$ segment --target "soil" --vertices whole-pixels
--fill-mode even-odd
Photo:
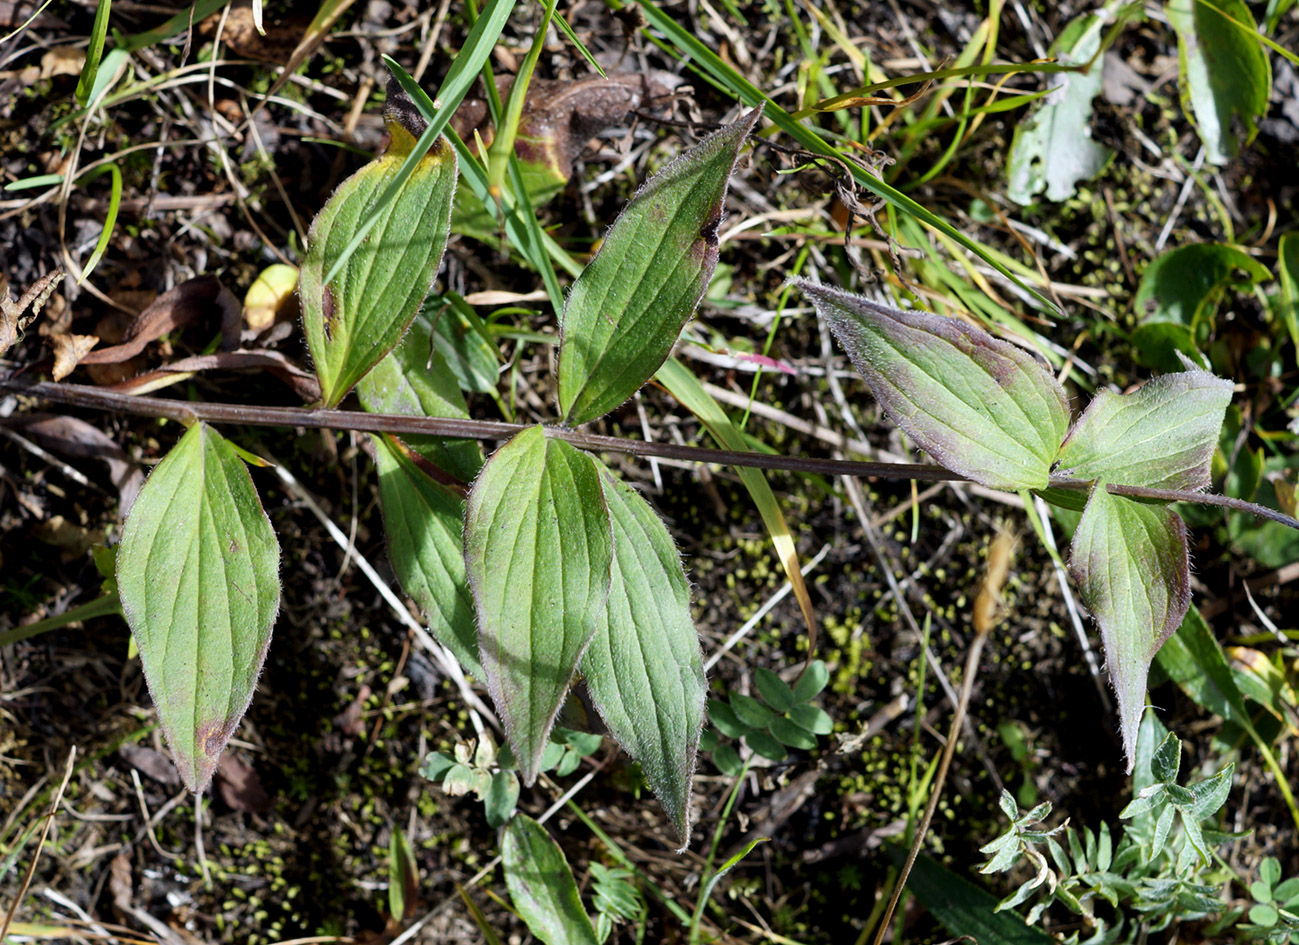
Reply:
[[[297,478],[296,491],[267,467],[251,474],[281,544],[282,606],[256,696],[200,809],[172,770],[124,619],[90,618],[0,648],[0,914],[17,901],[15,936],[199,942],[392,941],[419,919],[415,941],[486,941],[459,888],[503,942],[529,941],[495,867],[496,836],[473,797],[450,797],[417,773],[426,752],[452,751],[475,734],[459,692],[358,565],[362,559],[393,585],[367,440],[347,432],[226,426],[224,433]],[[822,556],[807,578],[831,681],[819,703],[834,720],[834,735],[735,781],[703,756],[696,781],[694,842],[679,855],[668,819],[610,738],[572,774],[523,790],[519,807],[535,817],[587,774],[575,802],[667,898],[692,911],[710,843],[727,857],[755,834],[769,837],[720,883],[703,925],[710,942],[855,942],[893,870],[889,847],[902,842],[916,776],[943,749],[972,634],[969,615],[998,528],[1022,533],[1001,611],[975,684],[968,722],[925,851],[1000,897],[1013,879],[977,877],[981,846],[1005,830],[1000,791],[1055,806],[1050,823],[1115,827],[1131,792],[1094,625],[1085,654],[1050,559],[1010,497],[962,484],[861,482],[885,556],[876,557],[841,481],[770,473],[803,562]],[[434,91],[468,32],[459,3],[443,14],[402,0],[369,0],[348,10],[296,80],[246,123],[310,18],[268,6],[263,40],[245,7],[230,10],[219,60],[211,64],[220,13],[135,56],[137,78],[177,77],[109,101],[87,122],[73,99],[93,7],[55,4],[0,49],[0,174],[7,184],[111,158],[122,175],[122,207],[104,258],[83,286],[69,279],[0,364],[0,372],[49,373],[49,336],[68,331],[114,343],[135,314],[188,278],[212,274],[239,298],[267,264],[300,257],[302,231],[336,186],[382,146],[383,54],[414,70],[428,47],[424,87]],[[1127,340],[1137,279],[1158,248],[1230,238],[1253,247],[1269,268],[1296,215],[1294,71],[1275,55],[1273,109],[1239,159],[1183,187],[1200,144],[1178,105],[1176,43],[1165,23],[1148,21],[1126,28],[1109,54],[1136,77],[1130,102],[1099,104],[1095,136],[1116,151],[1112,166],[1068,201],[1017,208],[1004,202],[1005,157],[1020,111],[987,114],[945,170],[910,194],[993,248],[1037,263],[1063,289],[1064,315],[1048,326],[997,283],[1021,316],[1096,372],[1084,382],[1126,388],[1148,376]],[[842,437],[917,459],[800,299],[790,299],[769,354],[791,370],[752,373],[787,278],[796,264],[849,288],[919,283],[914,255],[897,259],[860,215],[853,235],[882,248],[843,249],[844,205],[867,202],[776,138],[741,161],[721,231],[764,212],[771,217],[722,245],[727,282],[716,282],[680,354],[701,379],[758,405],[745,431],[775,452],[832,458]],[[94,549],[120,539],[123,501],[180,435],[173,421],[59,406],[0,389],[0,632],[68,612],[103,592]],[[736,105],[604,6],[580,2],[560,11],[609,72],[640,74],[673,93],[582,143],[570,182],[539,216],[572,253],[587,253],[641,181],[701,134],[736,115]],[[683,554],[705,657],[750,619],[786,581],[762,521],[734,470],[606,456],[663,513]],[[1193,517],[1194,597],[1224,644],[1248,640],[1294,677],[1294,621],[1296,565],[1240,550],[1222,514]],[[1264,855],[1299,875],[1299,842],[1275,780],[1252,749],[1173,684],[1153,679],[1149,700],[1186,745],[1183,775],[1238,766],[1224,826],[1254,833],[1222,851],[1232,868],[1251,876]],[[669,11],[769,93],[790,104],[806,79],[800,31],[827,56],[821,76],[836,92],[853,87],[853,62],[805,9],[698,3]],[[15,294],[69,257],[86,265],[111,200],[107,174],[72,186],[0,193],[0,270]],[[1236,448],[1297,466],[1293,436],[1273,435],[1297,382],[1292,348],[1260,380],[1250,352],[1283,345],[1259,298],[1225,298],[1214,341],[1244,379],[1235,401],[1247,420]],[[921,2],[841,5],[830,17],[890,76],[922,71],[958,54],[987,10]],[[550,347],[530,339],[556,333],[548,303],[525,300],[503,309],[504,396],[522,422],[554,420]],[[791,595],[778,602],[710,671],[712,693],[752,692],[758,666],[795,678],[808,655],[808,630]],[[438,291],[533,293],[542,281],[516,258],[472,238],[452,236]],[[654,384],[592,428],[614,435],[712,445],[698,421]],[[301,396],[271,373],[206,370],[158,392],[180,400],[301,406]],[[170,330],[126,364],[79,367],[67,381],[106,386],[213,348],[215,322]],[[1007,62],[1034,59],[1082,6],[1015,4],[1004,10],[997,54]],[[549,821],[589,902],[592,864],[615,861],[584,818],[565,808]],[[411,839],[418,869],[418,898],[397,921],[388,916],[389,844],[395,827]],[[644,928],[621,924],[610,941],[685,942],[685,931],[659,896],[648,892]],[[539,7],[513,17],[493,67],[508,74],[527,52]],[[537,66],[547,80],[583,78],[591,69],[558,33]],[[308,366],[301,325],[290,317],[253,345]],[[120,457],[80,426],[56,443],[23,432],[34,416],[75,416],[121,451]],[[128,37],[158,24],[162,8],[116,2],[110,23]],[[951,141],[949,126],[921,142],[897,181],[916,181]],[[900,926],[911,943],[951,938],[914,900]],[[1292,784],[1298,781],[1293,738],[1281,731],[1274,749]],[[0,30],[16,29],[34,9],[0,1]],[[355,545],[345,552],[308,507],[312,499]],[[1299,49],[1299,15],[1292,9],[1272,37]],[[469,399],[475,417],[501,419],[498,403],[481,393]],[[813,207],[816,226],[783,225],[781,211]],[[1068,935],[1077,918],[1051,911],[1043,926]],[[903,137],[883,133],[872,146],[897,158]],[[29,877],[45,816],[68,778]],[[1032,75],[1012,77],[1007,89],[1039,89]],[[1050,238],[1014,234],[1005,215]],[[884,567],[904,586],[904,603],[892,596]]]

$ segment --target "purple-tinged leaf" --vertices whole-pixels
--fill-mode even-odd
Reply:
[[[1074,425],[1061,448],[1057,463],[1057,473],[1085,480],[1104,479],[1112,483],[1168,489],[1195,490],[1210,485],[1210,463],[1233,390],[1233,383],[1204,371],[1196,370],[1156,377],[1131,394],[1117,395],[1105,389],[1098,393]]]
[[[915,443],[946,468],[988,487],[1013,491],[1046,487],[1050,468],[1067,429],[1070,416],[1064,391],[1051,375],[1026,352],[958,320],[924,312],[897,310],[848,293],[800,279],[793,283],[809,296],[887,414]]]
[[[557,370],[559,407],[566,423],[577,425],[594,419],[621,405],[660,368],[705,293],[719,256],[718,234],[728,182],[742,145],[762,112],[757,108],[687,150],[644,184],[611,227],[600,250],[572,286],[561,320],[561,343]]]
[[[1096,483],[1073,538],[1070,569],[1082,599],[1100,626],[1110,681],[1116,693],[1128,773],[1132,771],[1141,716],[1144,712],[1149,665],[1166,639],[1178,628],[1189,607],[1189,562],[1185,524],[1170,507],[1144,504],[1106,492],[1103,481]]]
[[[596,629],[609,593],[612,558],[611,521],[594,461],[562,440],[549,438],[539,425],[520,433],[491,457],[469,493],[464,532],[465,558],[478,619],[480,656],[484,675],[526,786],[535,781],[552,726],[579,663]]]

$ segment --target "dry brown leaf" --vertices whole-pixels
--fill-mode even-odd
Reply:
[[[178,787],[181,783],[180,776],[170,758],[165,754],[147,746],[133,745],[123,745],[119,750],[119,754],[125,762],[145,776],[167,787]]]
[[[86,60],[86,53],[84,49],[70,46],[60,46],[49,50],[41,57],[40,78],[45,79],[62,75],[79,75],[83,68]]]
[[[361,688],[353,702],[341,713],[335,717],[334,722],[342,732],[353,737],[361,737],[365,732],[365,726],[361,717],[365,702],[373,692],[368,685],[362,684]]]
[[[49,341],[54,353],[54,364],[52,370],[52,376],[55,381],[61,380],[73,371],[78,364],[99,342],[99,337],[92,335],[79,335],[67,333],[50,337]]]
[[[291,16],[275,22],[264,22],[265,35],[259,34],[254,21],[253,10],[248,3],[230,5],[220,40],[239,56],[279,64],[288,63],[311,19],[300,16]],[[219,11],[204,19],[199,26],[199,32],[206,37],[214,38],[222,15]]]
[[[119,501],[119,516],[124,518],[143,484],[144,474],[139,464],[132,460],[111,437],[85,421],[71,416],[35,413],[0,419],[0,424],[20,431],[54,452],[70,457],[95,459],[108,464],[111,481],[118,491]]]
[[[223,801],[234,810],[246,813],[265,813],[271,809],[271,800],[264,788],[255,768],[233,754],[225,754],[215,776],[217,790]]]
[[[38,540],[59,549],[61,559],[66,562],[75,560],[84,556],[94,544],[102,544],[105,540],[105,532],[101,529],[92,529],[70,522],[61,515],[56,515],[34,525],[32,534]]]
[[[6,280],[0,287],[0,354],[4,353],[18,340],[18,336],[31,324],[64,276],[63,269],[56,269],[39,277],[16,302],[11,297]]]
[[[141,353],[149,343],[168,333],[215,315],[220,321],[224,348],[237,348],[241,313],[238,301],[214,276],[203,276],[187,280],[157,298],[134,319],[124,331],[121,343],[98,350],[83,359],[84,364],[106,364],[123,362]]]
[[[114,856],[110,864],[108,886],[114,907],[124,916],[130,915],[133,908],[133,882],[130,856],[126,849]]]

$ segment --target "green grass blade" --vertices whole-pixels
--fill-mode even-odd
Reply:
[[[87,279],[96,267],[104,254],[114,231],[117,217],[121,202],[123,185],[121,172],[116,163],[106,165],[111,178],[110,202],[106,213],[102,231],[94,250],[77,281],[78,286]]]
[[[88,104],[102,58],[108,27],[108,23],[112,0],[99,0],[86,57],[75,92],[76,101],[83,109]]]
[[[517,0],[490,0],[482,14],[475,23],[459,55],[454,62],[433,102],[434,112],[412,151],[380,199],[373,207],[325,278],[324,285],[330,284],[342,269],[391,201],[400,192],[406,181],[448,123],[475,80],[479,71],[487,59]],[[390,70],[397,64],[389,57],[383,57]]]
[[[506,234],[512,245],[541,272],[544,281],[548,270],[554,279],[553,268],[546,264],[538,265],[533,260],[533,243],[539,243],[546,255],[575,278],[583,268],[547,234],[540,227],[526,200],[526,191],[512,175],[512,184],[524,197],[519,206],[515,204],[514,194],[504,194],[504,219]],[[457,152],[462,179],[486,207],[493,204],[486,170],[455,131],[448,125],[445,130]],[[435,104],[412,77],[394,61],[386,60],[390,69],[426,121],[431,120],[437,110]],[[559,292],[557,278],[554,289],[546,285],[553,300]],[[555,310],[562,309],[562,300]],[[526,205],[528,212],[522,212]]]
[[[979,243],[904,193],[876,177],[849,157],[840,153],[815,130],[802,124],[724,61],[686,28],[675,22],[646,0],[638,1],[650,24],[668,36],[679,49],[689,54],[696,64],[724,88],[739,96],[742,102],[750,107],[766,103],[765,115],[808,151],[832,160],[849,171],[856,183],[878,197],[956,241],[1036,299],[1045,311],[1054,313],[1058,310],[1052,301],[1028,285],[1017,275],[993,256]],[[975,67],[988,70],[994,67]]]
[[[762,472],[749,466],[736,469],[770,534],[778,556],[796,597],[809,630],[808,654],[815,652],[817,638],[817,621],[800,567],[793,537],[776,497]],[[679,402],[698,417],[718,444],[724,449],[747,450],[752,447],[690,370],[674,358],[669,358],[660,368],[655,376]]]
[[[1192,607],[1178,630],[1164,644],[1156,658],[1160,666],[1177,685],[1198,704],[1243,729],[1254,743],[1267,766],[1271,770],[1282,793],[1295,824],[1299,827],[1299,810],[1288,779],[1267,742],[1256,729],[1220,645],[1198,610]]]

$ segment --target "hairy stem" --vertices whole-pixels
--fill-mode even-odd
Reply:
[[[27,381],[12,377],[0,378],[0,389],[72,406],[169,419],[184,423],[200,421],[258,426],[299,427],[410,435],[417,434],[480,440],[505,440],[528,428],[524,425],[484,420],[377,414],[354,411],[194,402],[127,394],[78,384]],[[928,464],[865,462],[779,455],[630,440],[559,427],[547,427],[547,433],[580,448],[622,454],[834,476],[847,475],[865,478],[961,482],[969,480],[940,466]],[[1299,530],[1299,520],[1267,507],[1228,496],[1190,491],[1161,489],[1109,483],[1106,488],[1111,494],[1163,501],[1181,501],[1240,510]],[[1052,477],[1050,487],[1085,492],[1092,484],[1086,481]]]

